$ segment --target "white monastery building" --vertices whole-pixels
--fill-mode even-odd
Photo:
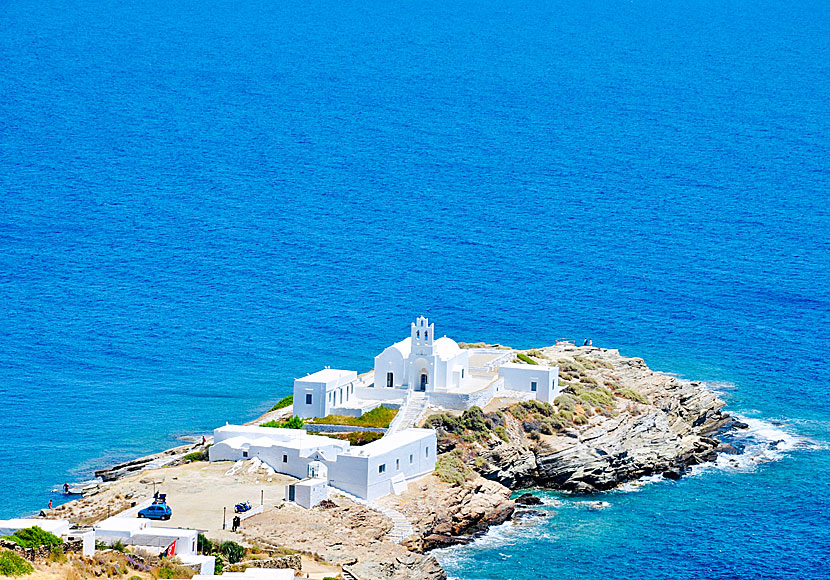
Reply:
[[[214,431],[214,444],[209,451],[210,461],[227,460],[235,461],[257,458],[278,472],[296,477],[299,481],[286,488],[286,499],[310,508],[327,497],[328,485],[368,501],[392,493],[402,493],[409,482],[434,471],[437,452],[435,430],[414,428],[430,406],[443,409],[464,410],[474,406],[484,407],[494,396],[551,401],[559,394],[558,367],[513,363],[517,351],[501,348],[462,348],[451,337],[436,337],[434,324],[420,316],[410,327],[410,336],[386,348],[374,358],[375,370],[360,375],[355,371],[326,368],[294,381],[293,415],[306,419],[336,415],[359,416],[379,406],[398,408],[398,413],[381,439],[361,446],[351,446],[347,441],[308,433],[301,429],[227,425]]]
[[[378,440],[362,446],[352,446],[346,441],[307,433],[302,429],[228,425],[214,430],[214,445],[209,448],[210,461],[228,460],[233,461],[257,458],[278,472],[302,479],[294,487],[295,498],[287,497],[307,507],[311,507],[326,497],[318,496],[318,485],[314,480],[327,480],[328,485],[369,501],[390,493],[400,493],[405,490],[408,482],[433,472],[437,453],[437,438],[434,430],[411,428],[388,434]],[[292,494],[290,486],[286,494]]]
[[[479,348],[462,349],[451,337],[437,337],[434,326],[427,318],[419,317],[410,327],[410,336],[384,349],[374,360],[375,370],[363,375],[350,371],[327,368],[294,381],[293,414],[303,418],[317,418],[332,414],[356,416],[381,405],[397,408],[405,407],[412,398],[423,398],[427,404],[446,409],[464,410],[476,405],[483,407],[495,396],[529,399],[551,402],[559,395],[558,367],[513,363],[516,353],[513,349]]]

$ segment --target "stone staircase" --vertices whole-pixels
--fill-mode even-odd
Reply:
[[[413,427],[422,416],[427,406],[428,401],[425,392],[411,392],[407,398],[406,402],[403,408],[399,410],[398,414],[395,418],[387,431],[387,435],[406,429]]]
[[[394,509],[381,506],[376,503],[365,500],[339,489],[330,488],[329,489],[333,492],[344,496],[361,505],[379,513],[387,517],[392,521],[393,525],[392,529],[387,534],[387,538],[394,543],[398,544],[406,538],[414,533],[414,531],[410,523],[403,514]]]

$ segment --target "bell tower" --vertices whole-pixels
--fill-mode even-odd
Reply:
[[[411,353],[421,355],[432,355],[433,351],[434,331],[434,324],[430,324],[427,318],[420,316],[415,322],[411,324]]]

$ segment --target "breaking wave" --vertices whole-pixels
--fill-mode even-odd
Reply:
[[[722,437],[723,441],[733,446],[737,453],[720,453],[713,464],[702,465],[698,471],[705,471],[708,466],[730,471],[750,471],[756,469],[758,465],[781,460],[787,457],[794,451],[816,450],[825,448],[824,444],[796,433],[791,426],[792,422],[753,418],[736,415],[737,420],[748,426],[744,429],[733,429]]]

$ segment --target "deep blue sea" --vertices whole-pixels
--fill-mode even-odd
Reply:
[[[547,495],[549,517],[496,528],[475,544],[438,553],[451,576],[467,580],[606,579],[817,579],[830,577],[830,99],[830,5],[825,1],[657,0],[229,1],[3,0],[0,4],[0,443],[0,518],[32,512],[46,506],[55,486],[88,478],[94,468],[173,445],[178,437],[253,418],[291,390],[292,379],[327,365],[364,371],[383,347],[407,335],[409,322],[423,313],[456,340],[500,342],[527,349],[571,337],[642,357],[656,369],[710,382],[752,426],[737,461],[704,467],[680,482],[655,481],[602,496],[608,508],[592,512],[578,498]]]

